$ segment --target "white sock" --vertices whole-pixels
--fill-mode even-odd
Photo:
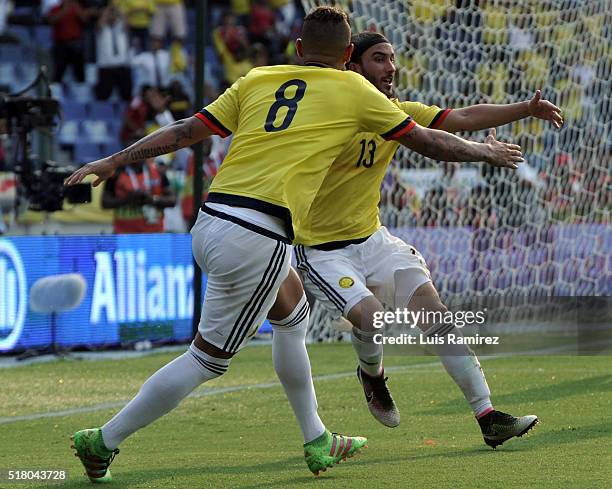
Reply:
[[[146,426],[172,410],[199,385],[223,374],[229,366],[230,359],[220,359],[212,357],[198,349],[192,344],[189,350],[160,369],[145,382],[136,396],[118,413],[102,427],[102,435],[104,443],[109,450],[115,450],[123,440],[138,430]]]
[[[447,372],[462,391],[477,418],[493,410],[490,398],[490,390],[479,362],[474,352],[466,345],[436,345],[431,347],[439,357]],[[428,336],[437,334],[444,335],[453,334],[457,337],[462,335],[458,329],[451,325],[433,326],[427,333]]]
[[[297,306],[289,316],[279,321],[270,321],[273,328],[272,354],[274,367],[278,377],[282,384],[302,431],[305,443],[312,441],[325,432],[325,427],[320,418],[317,411],[318,407],[312,379],[310,363],[305,343],[309,314],[309,307],[305,295],[303,295]]]
[[[382,372],[383,350],[383,345],[375,343],[373,340],[374,336],[381,333],[380,331],[366,332],[359,329],[353,326],[351,334],[352,345],[358,357],[360,367],[363,372],[372,377],[376,377],[380,376]]]

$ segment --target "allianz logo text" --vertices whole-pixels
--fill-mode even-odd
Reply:
[[[191,318],[193,307],[193,290],[191,286],[194,272],[192,264],[148,264],[146,249],[124,249],[113,252],[99,251],[95,253],[95,274],[90,315],[90,324],[95,325],[101,323],[129,323],[156,320],[174,320]]]

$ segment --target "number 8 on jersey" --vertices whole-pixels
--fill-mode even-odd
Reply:
[[[287,129],[293,120],[298,108],[298,102],[302,100],[305,94],[307,84],[303,80],[297,79],[292,79],[282,84],[275,93],[275,102],[269,109],[264,127],[267,132],[277,132]],[[276,120],[279,110],[283,107],[287,107],[287,112],[280,126],[276,127],[274,124]],[[291,99],[286,97],[286,90],[293,86],[297,87],[294,95]]]

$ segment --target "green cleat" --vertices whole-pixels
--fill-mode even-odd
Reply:
[[[336,433],[332,433],[326,430],[321,436],[310,442],[304,444],[304,453],[307,465],[314,475],[318,476],[320,471],[324,471],[343,460],[351,457],[361,450],[361,448],[367,447],[367,439],[363,437],[352,437],[346,436]]]
[[[71,438],[72,443],[71,448],[76,450],[75,456],[79,458],[86,470],[86,474],[90,481],[94,483],[103,483],[110,482],[112,478],[109,467],[115,456],[119,453],[119,449],[113,450],[108,450],[104,444],[101,431],[99,428],[77,431]]]

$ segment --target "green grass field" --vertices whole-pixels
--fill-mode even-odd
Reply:
[[[482,360],[496,407],[514,414],[539,414],[542,423],[525,437],[511,440],[494,451],[483,443],[478,427],[462,396],[434,357],[386,357],[389,385],[403,416],[401,426],[390,431],[370,416],[354,373],[354,358],[350,345],[318,345],[309,347],[322,418],[330,430],[368,436],[368,450],[314,479],[303,461],[300,432],[272,368],[270,346],[249,347],[234,360],[229,373],[197,391],[198,397],[186,399],[175,411],[126,440],[112,467],[115,488],[361,488],[612,488],[612,362],[610,357],[515,357]],[[68,470],[68,481],[52,487],[71,488],[92,487],[69,447],[69,436],[74,430],[101,425],[118,410],[117,406],[132,397],[145,379],[179,352],[119,360],[61,361],[0,370],[0,470],[31,468]],[[15,417],[72,410],[78,412],[43,418],[15,420]],[[46,487],[42,482],[12,484],[0,481],[0,487]]]

